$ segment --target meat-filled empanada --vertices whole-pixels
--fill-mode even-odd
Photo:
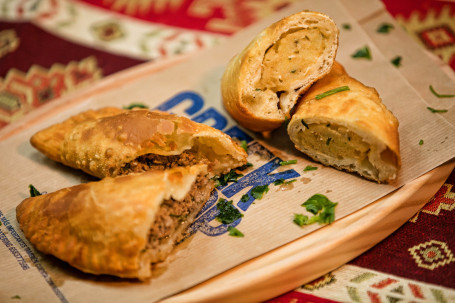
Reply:
[[[214,187],[214,181],[207,177],[206,165],[201,164],[188,167],[177,167],[162,171],[151,171],[139,174],[132,174],[113,178],[107,177],[100,181],[77,185],[51,193],[25,199],[16,209],[17,220],[27,239],[41,252],[52,255],[87,273],[114,275],[120,277],[145,279],[151,276],[151,264],[165,260],[174,247],[175,243],[181,240],[183,231],[193,220],[208,199]]]
[[[247,153],[227,135],[220,131],[204,124],[194,122],[186,118],[158,111],[109,109],[104,108],[97,111],[89,111],[90,115],[85,112],[34,134],[30,140],[32,145],[50,158],[71,167],[82,170],[94,176],[101,178],[156,169],[163,169],[175,166],[185,166],[200,163],[207,163],[210,175],[221,175],[236,167],[246,164]],[[97,112],[101,117],[97,118]],[[114,113],[110,115],[105,112]]]
[[[254,131],[265,132],[278,128],[285,120],[296,103],[300,95],[306,91],[312,83],[324,76],[329,72],[335,59],[338,43],[338,30],[334,22],[326,15],[314,12],[303,11],[278,21],[264,30],[240,53],[229,62],[223,75],[221,86],[223,102],[226,109],[242,126]]]
[[[366,178],[380,182],[392,182],[396,177],[401,164],[399,142],[398,121],[382,102],[375,88],[368,87],[348,75],[340,64],[335,63],[331,72],[312,86],[300,101],[287,128],[288,133],[296,148],[322,164],[357,173]],[[337,93],[330,94],[331,90]]]

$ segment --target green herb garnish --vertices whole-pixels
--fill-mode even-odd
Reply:
[[[305,128],[309,129],[309,127],[303,119],[302,118],[301,122],[305,127]]]
[[[433,113],[445,113],[449,111],[446,109],[436,109],[429,107],[426,108],[431,111]]]
[[[273,184],[276,186],[278,186],[284,184],[285,180],[281,178],[276,180],[275,180]]]
[[[295,73],[297,71],[295,70],[291,70],[290,73]]]
[[[262,89],[260,88],[256,88],[255,91],[262,91]]]
[[[18,295],[14,295],[16,296],[12,296],[11,299],[20,299],[22,298]]]
[[[246,152],[248,153],[248,145],[246,141],[244,140],[241,141],[241,146],[245,151]]]
[[[399,67],[401,64],[402,57],[400,56],[398,56],[394,58],[391,61],[391,62],[394,66]]]
[[[252,189],[251,194],[255,199],[260,200],[263,198],[264,194],[268,192],[269,190],[269,189],[268,185],[260,185],[262,186],[257,186]]]
[[[342,24],[342,28],[346,30],[350,30],[351,29],[351,25],[347,23],[343,23],[345,24]]]
[[[364,58],[370,60],[372,59],[371,53],[368,46],[364,46],[363,48],[358,49],[355,53],[350,56],[353,58]]]
[[[229,226],[227,230],[228,230],[229,234],[229,236],[238,237],[244,237],[244,234],[237,229],[237,228],[230,226]]]
[[[308,166],[305,167],[303,171],[305,172],[307,171],[311,171],[316,170],[319,168],[317,167],[316,167],[308,165]]]
[[[325,195],[319,194],[315,194],[302,204],[306,209],[308,211],[315,215],[308,220],[308,224],[311,224],[317,222],[321,224],[329,224],[333,222],[335,218],[335,208],[338,203],[331,202]]]
[[[420,138],[419,145],[423,145],[424,143],[423,139],[421,139]]]
[[[231,170],[229,173],[221,175],[222,176],[216,177],[214,178],[215,182],[215,187],[223,186],[228,184],[228,182],[237,182],[239,178],[243,176],[243,174],[238,174],[235,170]]]
[[[318,100],[323,98],[334,94],[340,92],[350,90],[349,86],[343,86],[336,88],[325,92],[320,94],[316,95],[315,99]]]
[[[249,199],[249,195],[248,194],[244,194],[244,196],[243,194],[240,200],[242,202],[247,202]]]
[[[389,33],[391,29],[394,29],[394,26],[391,24],[387,23],[383,23],[377,28],[377,32],[380,33]]]
[[[30,183],[29,188],[30,196],[32,197],[39,196],[42,194],[31,184]]]
[[[130,105],[122,107],[124,108],[122,109],[132,110],[130,109],[139,108],[149,108],[148,106],[142,103],[131,103]]]
[[[436,97],[441,98],[450,98],[455,97],[455,95],[453,94],[440,94],[436,92],[432,86],[431,84],[429,87],[430,90]]]
[[[294,164],[298,163],[297,162],[297,160],[290,160],[286,161],[282,161],[279,163],[281,167],[282,166]]]
[[[294,217],[293,222],[299,226],[301,227],[307,224],[308,220],[308,216],[306,216],[302,214],[294,214]]]
[[[332,139],[333,138],[329,137],[326,142],[327,147],[330,143]]]
[[[216,217],[216,219],[220,222],[224,224],[229,224],[235,221],[243,216],[237,208],[232,205],[233,201],[232,200],[228,201],[226,199],[220,198],[217,203],[216,207],[220,212]]]

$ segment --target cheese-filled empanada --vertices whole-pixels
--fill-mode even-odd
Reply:
[[[151,171],[139,174],[132,174],[113,178],[109,177],[99,181],[82,184],[59,190],[55,192],[25,199],[16,209],[17,220],[27,239],[41,252],[52,255],[87,273],[114,275],[120,277],[145,279],[151,276],[151,264],[163,261],[172,251],[176,243],[182,239],[182,234],[187,226],[192,223],[195,217],[208,199],[214,187],[214,181],[207,177],[206,165],[200,164],[188,167],[177,167],[161,171]]]
[[[326,15],[314,12],[302,11],[302,12],[289,16],[273,24],[264,30],[244,49],[229,62],[223,75],[221,86],[223,103],[229,114],[243,126],[253,131],[264,132],[278,128],[285,120],[301,95],[316,81],[329,72],[335,59],[338,43],[338,30],[334,22]]]
[[[210,174],[219,175],[227,172],[233,168],[246,164],[247,153],[227,135],[220,131],[204,124],[198,123],[186,118],[158,111],[109,109],[104,108],[97,111],[89,111],[91,118],[87,118],[87,112],[78,115],[34,134],[30,141],[33,146],[52,159],[100,178],[156,169],[163,169],[175,166],[185,166],[200,163],[206,163]],[[96,117],[96,113],[100,113],[101,118]],[[114,113],[110,115],[105,112]]]
[[[331,72],[312,86],[300,101],[287,128],[288,133],[296,148],[315,160],[327,165],[340,169],[355,172],[366,178],[380,182],[392,182],[396,177],[401,164],[399,142],[398,121],[382,102],[375,88],[368,87],[348,75],[339,63],[335,63]],[[335,89],[338,93],[331,94],[323,94]]]

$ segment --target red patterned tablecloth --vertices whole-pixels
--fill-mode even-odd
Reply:
[[[292,0],[124,0],[23,0],[0,2],[0,129],[17,120],[40,106],[68,93],[93,83],[111,74],[147,61],[162,61],[179,55],[215,45],[240,29],[290,4]],[[314,281],[270,301],[279,302],[455,302],[455,238],[454,234],[455,210],[455,171],[420,212],[393,234],[370,250],[342,267]],[[415,0],[384,0],[385,7],[407,31],[425,48],[438,56],[455,70],[455,1]]]

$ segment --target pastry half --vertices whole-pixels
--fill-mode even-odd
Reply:
[[[240,53],[230,60],[222,77],[221,87],[223,103],[227,111],[243,126],[253,131],[264,132],[278,128],[285,120],[301,95],[316,81],[329,72],[335,59],[338,43],[338,30],[332,19],[322,13],[303,11],[278,21],[264,30]]]
[[[33,146],[52,159],[100,178],[141,172],[156,169],[160,170],[176,166],[186,166],[201,163],[207,164],[209,173],[213,175],[221,175],[236,167],[246,164],[247,153],[227,135],[220,131],[204,124],[194,122],[189,119],[160,111],[140,110],[115,110],[103,108],[97,111],[89,111],[89,113],[100,113],[100,117],[90,114],[93,119],[84,119],[79,116],[86,117],[87,111],[61,123],[43,130],[33,135],[30,141]],[[103,112],[116,112],[111,115],[102,115]],[[73,121],[81,121],[79,124]]]
[[[344,69],[339,63],[335,63],[331,72],[312,86],[300,101],[288,125],[288,133],[296,148],[317,161],[329,166],[357,173],[366,178],[380,182],[390,182],[396,179],[401,164],[399,142],[398,121],[382,102],[375,88],[368,87],[348,75]],[[327,92],[340,91],[332,94]]]
[[[41,252],[52,255],[87,273],[112,275],[120,277],[146,279],[152,275],[151,264],[163,261],[172,251],[176,242],[180,240],[185,229],[193,220],[208,199],[214,187],[214,181],[208,178],[205,164],[188,167],[178,167],[162,171],[154,171],[110,178],[62,189],[55,192],[26,199],[17,206],[16,213],[17,219],[27,239]]]

